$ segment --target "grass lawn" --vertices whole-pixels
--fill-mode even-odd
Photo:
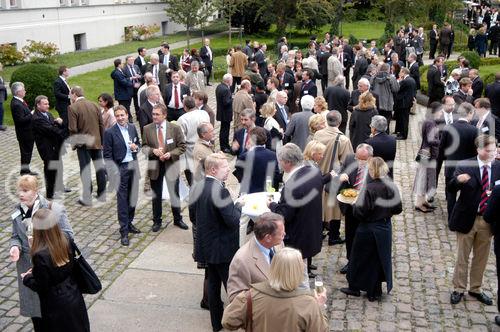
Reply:
[[[480,67],[479,71],[480,77],[485,77],[490,74],[494,74],[498,72],[500,72],[500,64],[496,65],[486,66],[480,66]]]

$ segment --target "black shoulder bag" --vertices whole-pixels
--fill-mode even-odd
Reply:
[[[333,168],[335,163],[335,158],[337,151],[340,137],[342,134],[343,133],[339,133],[336,138],[334,145],[331,162],[330,161],[330,166],[328,169],[330,172]],[[330,185],[329,185],[324,188],[324,189],[326,193],[329,193],[330,191]]]
[[[90,265],[89,265],[74,242],[75,241],[70,241],[71,245],[75,252],[74,258],[75,262],[73,271],[73,275],[80,291],[84,294],[95,294],[99,292],[102,288],[101,282]]]

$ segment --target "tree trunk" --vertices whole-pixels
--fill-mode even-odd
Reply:
[[[230,48],[232,44],[231,45],[232,35],[231,23],[231,19],[229,16],[228,21],[228,43]]]
[[[190,26],[188,25],[185,27],[187,28],[186,32],[187,44],[187,48],[189,51],[190,47]]]

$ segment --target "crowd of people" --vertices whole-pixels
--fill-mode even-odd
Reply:
[[[325,312],[326,288],[310,290],[309,279],[317,277],[314,257],[321,252],[325,236],[329,246],[346,244],[347,264],[338,271],[347,277],[348,286],[339,290],[352,297],[365,292],[369,301],[381,300],[383,281],[392,291],[391,218],[402,211],[402,199],[394,180],[398,141],[408,139],[410,114],[420,87],[420,68],[422,64],[424,31],[408,24],[383,45],[349,44],[347,39],[326,34],[320,42],[314,35],[304,53],[289,46],[285,36],[279,40],[275,63],[268,59],[266,45],[253,41],[229,50],[227,57],[228,71],[215,89],[216,111],[209,108],[207,91],[214,56],[208,38],[199,50],[185,50],[179,59],[171,53],[167,42],[146,61],[147,49],[140,47],[137,55],[115,60],[112,75],[114,94],[103,92],[96,103],[86,99],[82,87],[68,85],[69,69],[62,65],[53,87],[59,119],[50,114],[48,97],[39,95],[31,109],[24,100],[25,90],[23,82],[13,82],[11,107],[21,156],[21,177],[18,184],[20,204],[16,206],[10,255],[17,262],[22,315],[32,317],[36,331],[54,330],[52,321],[58,317],[50,306],[52,283],[66,282],[72,290],[75,284],[66,278],[72,267],[72,231],[63,207],[51,212],[49,200],[57,199],[70,189],[64,185],[62,154],[67,153],[65,139],[77,153],[83,190],[77,203],[85,207],[93,206],[91,160],[96,171],[97,201],[106,202],[109,189],[116,190],[117,212],[121,245],[129,246],[129,235],[142,232],[134,223],[141,176],[140,152],[148,162],[142,190],[152,199],[152,232],[158,232],[163,225],[163,188],[166,183],[173,224],[186,231],[189,227],[181,215],[180,185],[189,186],[188,208],[194,239],[194,260],[206,272],[201,307],[209,310],[213,330],[247,328],[264,331],[285,330],[329,330]],[[490,306],[493,300],[480,289],[499,206],[488,201],[498,198],[500,171],[496,145],[500,136],[500,75],[485,89],[476,69],[469,69],[466,58],[459,58],[460,67],[449,75],[443,61],[451,52],[453,31],[447,24],[438,34],[435,26],[430,33],[430,57],[435,59],[427,74],[429,102],[425,120],[412,137],[421,139],[414,185],[414,208],[421,213],[433,213],[439,174],[443,163],[449,228],[457,233],[457,259],[450,302],[455,305],[464,297],[464,292]],[[281,193],[279,201],[267,201],[269,211],[248,223],[251,235],[246,243],[240,243],[240,225],[246,194],[271,191],[270,186]],[[71,314],[60,321],[66,331],[78,321],[82,330],[89,330],[82,294],[74,290],[71,303],[57,302]],[[44,164],[45,197],[39,192],[35,173],[30,168],[34,143]],[[233,197],[224,184],[232,172],[240,184],[239,198]],[[353,203],[339,201],[337,195],[349,189],[358,193]],[[221,284],[227,289],[229,305],[225,308],[221,296]],[[473,249],[469,288],[467,288],[468,260]],[[216,124],[220,128],[217,146],[214,131]],[[39,232],[42,221],[53,220]],[[439,38],[440,54],[434,56]],[[340,237],[343,219],[345,238]],[[234,170],[228,163],[235,157]]]

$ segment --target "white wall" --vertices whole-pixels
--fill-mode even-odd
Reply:
[[[9,9],[0,11],[0,43],[16,43],[19,50],[25,45],[27,38],[38,41],[55,42],[62,53],[75,51],[74,39],[73,34],[86,33],[86,46],[90,49],[119,43],[123,41],[124,27],[141,24],[149,25],[155,23],[161,26],[162,21],[170,21],[164,11],[165,3],[142,0],[132,0],[136,3],[126,4],[112,4],[115,0],[88,0],[89,6],[59,7],[59,0],[22,0],[23,9]],[[167,33],[171,33],[185,29],[182,26],[169,22]],[[27,3],[39,5],[44,4],[45,8],[27,9]],[[100,5],[106,3],[111,5]]]

